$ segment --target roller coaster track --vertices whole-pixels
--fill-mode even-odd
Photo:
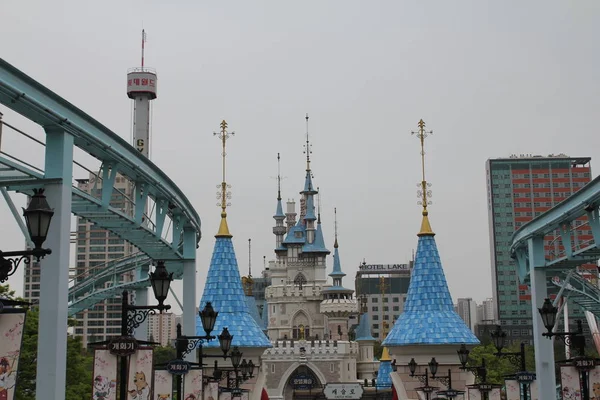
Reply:
[[[134,245],[140,252],[109,263],[101,268],[96,268],[93,274],[78,279],[69,290],[70,315],[90,307],[96,303],[119,294],[122,290],[148,287],[147,271],[153,260],[165,260],[168,268],[177,279],[182,277],[184,256],[181,246],[183,231],[194,231],[198,243],[201,236],[201,220],[189,200],[169,177],[122,138],[79,109],[5,61],[0,58],[0,103],[39,125],[47,132],[52,129],[61,129],[74,136],[74,146],[97,159],[101,164],[101,171],[97,177],[102,183],[102,192],[97,196],[87,193],[72,185],[72,214],[93,222],[99,229],[105,229]],[[42,187],[49,182],[42,169],[34,167],[31,162],[22,160],[0,150],[0,188],[29,195],[34,188]],[[121,209],[111,206],[111,196],[119,189],[113,188],[117,175],[127,178],[135,189],[134,198],[128,199],[132,209],[132,213],[125,213]],[[117,279],[122,274],[132,272],[132,281]],[[155,212],[151,215],[145,213],[150,205]]]

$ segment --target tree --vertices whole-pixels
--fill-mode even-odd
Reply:
[[[20,356],[16,395],[16,400],[34,400],[36,392],[37,354],[38,338],[39,310],[34,307],[27,311]],[[80,338],[67,337],[67,344],[66,396],[64,400],[78,400],[92,397],[92,380],[93,356],[83,349]],[[15,293],[6,285],[0,285],[0,297],[14,299]]]
[[[514,374],[520,370],[519,360],[511,360],[512,357],[496,357],[497,350],[494,345],[490,343],[488,344],[475,347],[470,353],[468,366],[473,367],[481,365],[483,358],[486,362],[487,374],[487,380],[489,383],[504,384],[504,380],[505,376]],[[531,372],[535,372],[535,366],[533,346],[525,346],[526,369]],[[520,344],[515,344],[503,349],[503,352],[512,353],[520,352]]]
[[[176,348],[169,346],[155,346],[153,353],[153,361],[154,365],[161,364],[165,364],[172,360],[176,359]]]
[[[382,355],[383,349],[381,342],[376,342],[374,345],[373,350],[373,354],[375,359],[380,359]]]

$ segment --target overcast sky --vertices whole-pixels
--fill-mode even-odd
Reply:
[[[252,237],[253,275],[261,271],[263,257],[274,258],[273,218],[276,202],[277,152],[282,156],[283,197],[298,199],[304,178],[305,113],[309,113],[314,181],[321,189],[323,229],[328,247],[333,250],[333,208],[337,206],[340,250],[346,286],[352,287],[354,274],[363,258],[369,263],[405,263],[416,246],[421,217],[416,195],[420,174],[420,150],[418,140],[410,134],[421,117],[435,133],[426,142],[428,180],[432,183],[431,221],[453,298],[472,297],[478,302],[492,295],[486,197],[485,160],[523,153],[544,155],[563,152],[571,156],[591,156],[594,167],[600,141],[596,132],[600,105],[600,66],[598,49],[600,2],[596,1],[332,1],[101,1],[31,1],[4,0],[0,9],[0,56],[129,140],[132,106],[126,95],[126,69],[140,65],[140,30],[147,29],[146,65],[158,69],[158,99],[154,101],[152,159],[182,188],[203,219],[203,237],[198,250],[198,300],[206,277],[219,220],[215,191],[221,179],[219,141],[211,135],[225,118],[236,134],[228,143],[228,180],[234,192],[228,218],[242,274],[247,272],[248,259],[247,240]],[[2,251],[22,247],[17,226],[4,203],[0,203]],[[1,106],[6,121],[42,138],[41,129]],[[28,158],[25,144],[1,149]],[[21,293],[23,280],[19,273],[8,282]]]

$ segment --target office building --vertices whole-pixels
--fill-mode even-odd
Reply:
[[[356,273],[355,288],[360,304],[362,313],[367,313],[372,324],[371,330],[374,338],[381,341],[389,331],[403,310],[409,286],[412,266],[412,262],[405,264],[369,264],[363,262]]]
[[[522,155],[488,160],[486,164],[488,208],[488,218],[489,222],[493,295],[495,303],[494,317],[498,319],[507,333],[509,341],[530,341],[532,337],[531,291],[526,283],[519,282],[516,263],[511,257],[510,248],[512,234],[524,224],[553,207],[579,190],[591,180],[590,157],[569,157],[563,154],[543,156]],[[559,252],[561,246],[557,236],[550,235],[545,238],[545,247],[548,257]],[[584,241],[592,239],[590,227],[579,221],[580,228],[574,230],[575,240]],[[572,307],[571,317],[582,318],[582,313],[576,307]],[[590,273],[596,269],[593,265],[589,270],[584,265],[581,269]]]

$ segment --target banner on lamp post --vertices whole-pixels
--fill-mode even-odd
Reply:
[[[570,365],[564,365],[560,367],[561,375],[561,391],[563,399],[576,400],[581,400],[581,391],[580,386],[579,373],[574,366]]]
[[[172,374],[165,370],[154,370],[154,392],[155,394],[154,398],[160,400],[168,400],[172,398],[173,378]]]
[[[25,320],[25,311],[23,308],[22,312],[6,312],[0,314],[0,399],[5,400],[13,400],[15,396],[16,387],[19,363]]]
[[[520,385],[518,381],[514,380],[510,379],[512,380],[505,380],[506,395],[506,399],[509,400],[519,400],[521,399],[520,390]]]
[[[94,352],[93,381],[93,387],[92,400],[116,400],[117,384],[117,356],[111,354],[109,350],[105,349],[96,349]]]
[[[193,369],[188,371],[184,378],[184,395],[181,400],[198,400],[202,399],[202,369]]]
[[[537,381],[533,380],[529,385],[530,397],[531,400],[539,400],[539,395]]]
[[[127,388],[128,396],[129,396],[127,400],[148,400],[153,392],[152,388],[153,374],[153,352],[152,348],[141,348],[129,357],[129,366]]]
[[[209,382],[205,389],[204,394],[204,400],[219,400],[219,382]]]

